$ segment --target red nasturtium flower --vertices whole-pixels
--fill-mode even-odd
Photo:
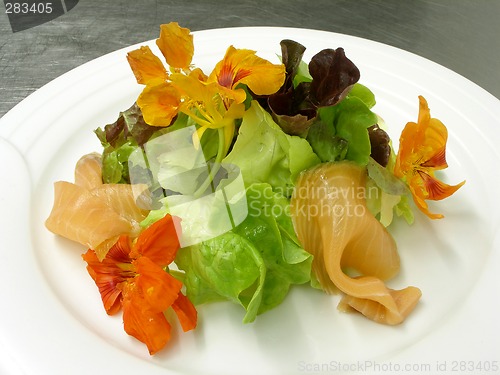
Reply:
[[[408,122],[402,132],[400,138],[400,143],[394,170],[396,176],[404,179],[410,188],[415,203],[419,209],[432,219],[440,219],[444,215],[431,213],[428,208],[426,200],[441,200],[450,196],[463,185],[465,181],[453,186],[447,184],[435,178],[435,171],[447,168],[446,155],[446,144],[448,135],[446,127],[440,120],[431,117],[429,107],[424,97],[419,96],[419,109],[418,122]]]
[[[174,224],[174,218],[168,215],[144,230],[134,242],[126,235],[121,236],[102,261],[99,261],[94,251],[89,249],[82,257],[88,263],[87,270],[99,289],[105,310],[110,315],[116,314],[122,307],[123,311],[124,330],[129,334],[147,345],[151,356],[163,348],[170,338],[171,327],[164,314],[169,307],[173,308],[177,315],[184,331],[195,329],[197,321],[197,313],[194,307],[187,297],[183,295],[181,291],[182,283],[169,274],[165,269],[174,259],[179,248],[179,243]]]

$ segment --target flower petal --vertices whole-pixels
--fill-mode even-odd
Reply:
[[[141,294],[137,292],[137,286],[131,284],[124,290],[123,307],[123,316],[124,328],[127,333],[147,345],[150,354],[153,355],[163,348],[170,339],[171,335],[171,326],[162,312],[152,311],[146,303],[145,305]]]
[[[223,60],[218,63],[208,79],[209,82],[218,82],[218,84],[229,89],[234,89],[240,83],[247,85],[251,91],[258,95],[270,95],[276,92],[283,85],[285,78],[285,68],[283,64],[274,64],[255,55],[255,51],[244,49],[236,49],[231,45],[227,50]]]
[[[419,102],[419,106],[418,123],[421,124],[427,124],[430,120],[431,119],[430,110],[428,104],[426,100],[422,95],[418,96]]]
[[[414,201],[418,208],[431,219],[440,219],[444,217],[444,215],[430,212],[426,200],[441,200],[450,196],[460,188],[465,182],[465,181],[453,186],[448,185],[440,181],[434,177],[424,172],[420,171],[413,178],[409,183]]]
[[[207,81],[208,77],[200,68],[195,68],[189,72],[189,76],[202,82],[203,82]]]
[[[147,257],[154,263],[161,267],[164,267],[168,265],[173,261],[180,246],[177,231],[180,231],[179,219],[167,214],[165,217],[153,223],[140,234],[132,250],[131,255],[133,258],[137,258],[141,255]]]
[[[449,185],[437,179],[432,175],[426,173],[420,172],[420,175],[424,184],[425,199],[432,200],[441,200],[446,198],[450,196],[456,192],[460,187],[464,185],[465,181],[463,181],[456,185]]]
[[[179,107],[181,103],[179,95],[176,89],[168,83],[163,83],[155,86],[147,86],[140,95],[137,100],[137,104],[141,109],[145,122],[152,126],[169,126],[172,122],[173,118],[177,115]]]
[[[156,312],[162,312],[168,309],[175,301],[182,287],[182,283],[146,257],[141,257],[133,262],[138,276],[133,280],[142,299],[141,304],[149,306],[149,309]]]
[[[394,169],[394,173],[397,177],[401,178],[405,176],[409,172],[413,169],[413,161],[415,153],[417,146],[415,142],[419,128],[418,124],[414,122],[408,122],[401,133],[399,140],[399,149],[397,154],[396,161]]]
[[[448,134],[445,126],[439,119],[430,119],[427,127],[425,131],[425,149],[421,151],[422,160],[419,164],[423,167],[429,167],[435,169],[442,169],[447,168],[446,155],[446,146]]]
[[[426,201],[422,198],[417,195],[418,194],[413,194],[413,200],[420,211],[424,213],[426,215],[431,219],[441,219],[445,216],[441,214],[436,214],[429,211],[428,205]],[[412,192],[413,193],[414,192],[413,188],[410,188]]]
[[[172,306],[180,322],[184,332],[191,330],[196,328],[197,322],[197,312],[194,306],[188,298],[181,293],[179,293],[178,297]]]
[[[412,152],[418,156],[420,161],[419,164],[423,166],[425,164],[430,167],[442,169],[447,167],[445,155],[445,151],[448,134],[446,127],[440,120],[431,117],[429,108],[427,102],[424,97],[419,96],[419,105],[418,126],[415,133],[413,135],[413,143]]]
[[[182,96],[187,98],[191,101],[198,102],[202,102],[202,103],[211,101],[214,96],[218,94],[218,89],[216,85],[212,84],[208,84],[204,81],[201,81],[199,76],[195,74],[186,75],[178,73],[174,73],[170,76],[172,83],[181,94]]]
[[[225,87],[221,86],[219,86],[219,94],[227,100],[234,101],[234,102],[239,104],[243,103],[246,99],[247,98],[247,94],[245,90],[241,89],[229,89]]]
[[[169,65],[174,68],[183,69],[189,68],[194,52],[194,48],[193,37],[189,29],[180,27],[177,22],[172,22],[168,24],[162,24],[160,27],[160,36],[157,40],[156,43]]]
[[[128,255],[130,251],[128,236],[121,236],[115,245],[109,251],[105,259],[101,262],[97,257],[96,253],[92,250],[88,250],[82,257],[87,263],[87,270],[99,289],[105,310],[110,316],[120,311],[121,285],[134,275],[120,267],[119,264],[126,264],[130,262]]]
[[[148,46],[143,46],[138,49],[130,52],[127,55],[127,59],[136,79],[139,84],[152,85],[158,84],[167,80],[168,74],[163,64],[160,60],[151,50]]]
[[[242,90],[229,90],[224,88],[213,82],[209,83],[200,81],[191,75],[187,76],[182,74],[175,73],[171,75],[172,83],[178,90],[185,99],[179,110],[188,115],[198,123],[202,128],[207,127],[213,129],[220,128],[232,123],[235,118],[241,118],[244,112],[244,104],[240,103],[246,98],[246,93]],[[238,95],[244,95],[237,101],[233,101]],[[226,108],[226,102],[229,102],[229,108]],[[197,134],[201,137],[203,130]]]

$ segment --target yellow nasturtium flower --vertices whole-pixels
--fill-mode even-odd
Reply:
[[[167,63],[171,68],[178,69],[189,69],[194,52],[194,48],[193,37],[189,29],[180,27],[178,23],[174,22],[167,24],[162,24],[160,27],[160,36],[155,42],[165,58]]]
[[[127,55],[127,59],[138,83],[141,84],[153,86],[153,85],[165,82],[168,78],[168,74],[162,62],[151,50],[148,46],[143,46],[138,49],[130,52]]]
[[[164,127],[168,126],[172,123],[174,118],[178,113],[181,102],[181,98],[176,88],[172,86],[170,82],[165,82],[151,86],[147,85],[137,99],[137,104],[141,109],[145,122],[151,125]]]
[[[271,95],[280,89],[284,82],[285,76],[285,68],[283,64],[274,64],[257,56],[254,51],[246,49],[236,49],[231,45],[227,50],[223,60],[216,64],[215,68],[208,78],[208,82],[217,82],[223,90],[234,91],[233,95],[237,95],[236,100],[241,103],[245,98],[243,90],[237,90],[238,84],[245,84],[254,93],[258,95]]]
[[[144,46],[128,53],[127,59],[138,83],[146,86],[137,100],[137,104],[141,109],[144,119],[149,125],[162,127],[170,125],[177,114],[182,99],[176,89],[171,85],[169,73],[162,62],[151,50],[148,46]],[[190,72],[190,66],[194,51],[193,37],[188,29],[180,27],[176,22],[160,25],[160,37],[155,41],[171,71],[183,71]]]
[[[146,85],[137,102],[147,123],[153,126],[169,126],[180,111],[192,118],[199,126],[197,133],[198,141],[207,129],[219,129],[220,152],[217,159],[221,159],[227,154],[235,132],[235,121],[243,116],[245,109],[244,103],[247,93],[237,85],[244,84],[256,95],[269,95],[275,93],[283,85],[285,78],[285,68],[283,64],[274,64],[257,56],[254,50],[237,49],[230,45],[224,56],[208,77],[198,68],[192,67],[191,63],[194,52],[193,38],[188,29],[182,28],[176,23],[161,25],[160,36],[156,43],[170,68],[166,69],[161,62],[147,46],[129,53],[127,57],[138,83]]]
[[[244,104],[234,99],[234,96],[224,96],[218,84],[201,81],[192,75],[172,74],[172,83],[181,93],[184,100],[179,110],[189,116],[200,126],[197,132],[197,136],[193,141],[199,140],[207,129],[219,129],[223,130],[224,143],[221,158],[226,154],[228,150],[235,131],[235,120],[243,116],[245,109]],[[231,92],[225,93],[230,94]]]
[[[453,186],[446,184],[435,177],[435,171],[447,168],[446,156],[446,145],[448,134],[445,125],[439,120],[431,117],[429,107],[424,97],[419,96],[419,109],[418,122],[408,122],[402,132],[394,172],[396,176],[404,179],[410,188],[415,203],[419,209],[432,219],[440,219],[443,215],[430,213],[426,200],[441,200],[450,196],[463,185],[465,181]]]

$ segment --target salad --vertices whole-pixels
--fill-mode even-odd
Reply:
[[[421,298],[421,291],[412,285],[400,290],[389,289],[385,282],[399,272],[400,262],[397,246],[388,229],[394,220],[414,221],[414,208],[431,219],[441,219],[444,215],[432,212],[427,202],[448,198],[466,182],[451,186],[439,180],[435,172],[446,168],[447,129],[442,122],[432,117],[426,99],[418,96],[418,119],[407,123],[400,136],[397,154],[382,118],[372,110],[376,102],[374,94],[360,82],[360,71],[342,48],[318,50],[308,63],[302,60],[306,47],[292,40],[282,40],[280,61],[274,63],[259,57],[255,51],[230,46],[209,75],[193,65],[194,43],[191,31],[174,23],[162,25],[156,43],[164,62],[147,45],[126,54],[134,77],[144,89],[135,102],[120,114],[115,122],[94,130],[102,145],[102,152],[85,154],[76,164],[74,182],[55,181],[53,208],[45,224],[49,231],[82,244],[88,250],[81,256],[100,293],[106,314],[113,315],[122,312],[125,331],[145,344],[151,356],[164,348],[170,338],[171,323],[165,314],[171,307],[184,331],[195,330],[198,319],[196,305],[228,300],[242,307],[242,323],[251,323],[261,314],[280,305],[295,284],[308,284],[327,293],[341,293],[339,310],[357,312],[378,323],[392,325],[403,323]]]

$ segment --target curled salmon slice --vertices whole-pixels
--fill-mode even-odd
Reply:
[[[313,265],[313,272],[323,289],[329,294],[339,290],[345,294],[339,304],[339,309],[344,311],[355,310],[377,322],[392,325],[401,323],[413,310],[421,296],[421,292],[418,288],[410,286],[401,290],[394,290],[387,287],[385,281],[395,276],[400,271],[400,260],[395,241],[389,232],[369,211],[366,206],[366,196],[371,192],[366,189],[366,169],[348,161],[342,162],[326,163],[304,172],[299,177],[291,201],[291,215],[298,238],[304,248],[314,256]]]
[[[148,210],[143,208],[147,206],[147,199],[145,194],[138,194],[139,189],[145,192],[148,188],[135,185],[121,184],[103,184],[100,158],[99,154],[90,154],[82,157],[77,163],[75,170],[75,183],[60,181],[54,183],[54,201],[51,213],[44,224],[52,232],[81,244],[95,251],[101,261],[120,235],[126,234],[135,238],[141,231],[140,222],[146,217]]]
[[[77,161],[74,173],[75,180],[75,184],[89,190],[103,185],[102,176],[102,166],[101,155],[95,152],[83,156]]]

